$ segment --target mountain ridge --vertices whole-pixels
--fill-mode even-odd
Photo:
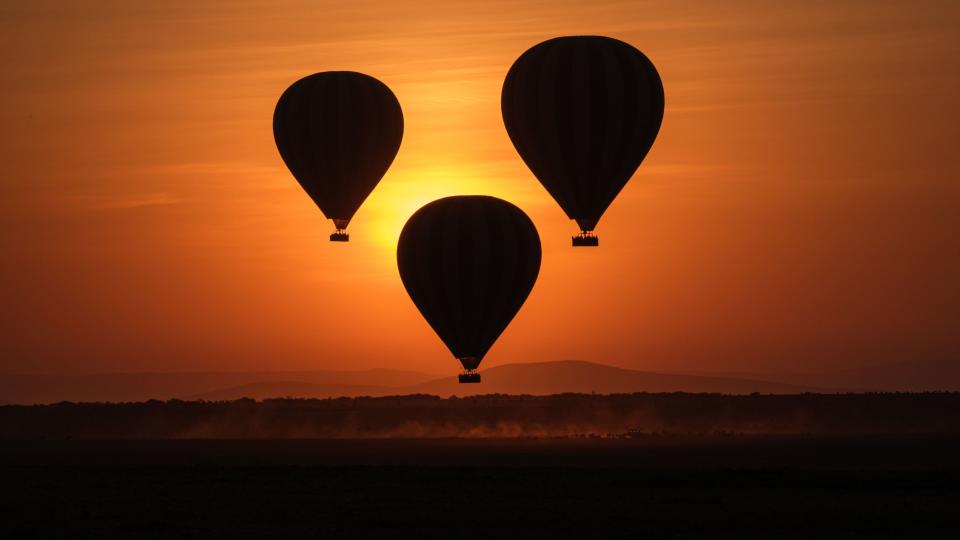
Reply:
[[[755,393],[801,393],[820,389],[745,379],[678,375],[634,370],[584,361],[565,360],[545,362],[511,363],[480,370],[484,381],[476,385],[461,385],[454,375],[434,378],[412,385],[359,385],[314,383],[276,380],[261,381],[189,395],[182,398],[213,401],[230,400],[244,398],[261,399],[291,397],[308,398],[358,397],[363,396],[376,397],[411,394],[429,394],[443,396],[466,396],[497,393],[512,394],[547,395],[565,393],[592,393],[675,392],[744,394]]]
[[[376,386],[400,386],[429,380],[437,375],[411,371],[376,368],[369,370],[348,371],[344,370],[227,372],[173,372],[111,373],[80,375],[13,374],[0,376],[0,404],[37,404],[64,401],[90,402],[107,401],[114,402],[178,399],[193,395],[272,380],[292,382],[310,382],[318,384],[362,384]]]
[[[424,394],[463,396],[494,393],[542,395],[562,393],[704,392],[733,394],[766,393],[909,391],[960,390],[960,367],[948,360],[906,362],[809,374],[685,373],[638,370],[580,360],[507,363],[482,370],[482,383],[474,385],[459,385],[454,374],[442,377],[426,373],[385,368],[352,371],[344,370],[164,373],[113,373],[94,375],[0,375],[0,404],[39,404],[63,401],[88,402],[122,402],[176,399],[227,400],[248,397],[256,399],[291,397],[317,398]]]
[[[947,358],[932,358],[934,359],[911,360],[806,373],[724,372],[715,372],[699,370],[682,374],[724,377],[742,377],[803,386],[814,386],[826,389],[865,392],[879,391],[886,392],[960,391],[960,360]]]

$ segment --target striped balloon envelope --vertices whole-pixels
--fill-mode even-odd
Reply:
[[[461,363],[465,371],[460,377],[460,382],[479,382],[479,375],[474,372],[490,348],[512,320],[528,296],[538,276],[541,260],[541,244],[535,225],[524,212],[509,202],[489,196],[455,196],[432,201],[413,214],[402,229],[397,248],[397,262],[402,282],[419,311],[450,351]]]
[[[276,145],[285,164],[302,187],[327,218],[333,220],[336,230],[330,237],[332,241],[348,241],[345,229],[356,212],[392,164],[401,143],[404,125],[401,107],[396,97],[386,85],[373,77],[361,73],[346,71],[331,71],[313,74],[296,81],[281,96],[274,110],[273,128]]]
[[[502,88],[501,109],[506,130],[520,156],[570,219],[576,220],[582,232],[574,240],[574,245],[599,245],[592,233],[602,215],[637,169],[649,151],[659,131],[664,111],[664,91],[660,77],[651,61],[633,46],[613,38],[598,36],[570,36],[552,39],[536,45],[522,54],[508,71]]]

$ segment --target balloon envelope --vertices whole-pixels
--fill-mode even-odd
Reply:
[[[281,96],[274,111],[273,124],[276,145],[286,165],[299,183],[327,218],[333,220],[338,229],[343,229],[389,168],[398,151],[403,133],[403,116],[398,100],[387,86],[375,78],[360,73],[345,71],[315,73],[295,82]]]
[[[448,348],[467,370],[476,369],[481,360],[521,307],[536,281],[541,261],[541,243],[534,224],[522,210],[503,200],[487,196],[454,196],[431,202],[414,213],[402,230],[398,244],[397,261],[402,282],[418,309]]]
[[[615,39],[599,36],[572,36],[552,39],[536,45],[521,55],[509,70],[502,89],[501,106],[505,127],[520,156],[569,217],[575,219],[583,232],[592,231],[603,214],[646,156],[660,128],[664,107],[664,93],[660,77],[650,60],[633,46]]]

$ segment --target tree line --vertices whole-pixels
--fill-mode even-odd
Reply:
[[[0,439],[146,439],[203,438],[506,437],[565,437],[582,436],[631,437],[651,435],[771,434],[782,435],[960,434],[960,393],[875,393],[859,394],[735,395],[677,393],[644,393],[607,395],[563,394],[548,396],[487,395],[461,398],[424,395],[319,399],[283,399],[219,401],[154,400],[134,403],[62,403],[47,405],[12,405],[0,407]]]

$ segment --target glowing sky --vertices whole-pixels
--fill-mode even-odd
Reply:
[[[22,2],[0,7],[0,122],[0,276],[3,298],[0,332],[0,372],[53,372],[397,368],[449,373],[459,366],[423,321],[401,286],[394,259],[395,242],[405,218],[428,201],[450,194],[490,193],[514,202],[534,218],[545,249],[540,278],[524,308],[487,357],[484,367],[515,361],[582,359],[650,370],[799,371],[960,355],[960,161],[956,147],[959,138],[960,4],[953,2],[728,2],[396,1],[338,2],[128,2]],[[645,163],[599,224],[600,250],[572,250],[568,239],[576,230],[516,156],[502,124],[498,102],[504,74],[520,52],[546,38],[569,34],[605,34],[630,42],[652,58],[664,82],[667,106],[662,131]],[[272,111],[279,94],[294,80],[311,72],[342,69],[366,72],[389,84],[401,102],[407,127],[397,160],[351,224],[349,245],[327,242],[331,227],[284,168],[272,142]]]

